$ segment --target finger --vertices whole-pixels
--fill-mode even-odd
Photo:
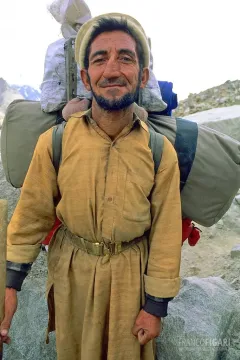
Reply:
[[[148,343],[151,339],[149,336],[148,332],[147,332],[142,329],[138,332],[138,340],[140,344],[140,345],[144,345]]]
[[[2,337],[6,337],[8,334],[8,329],[4,328],[2,330],[1,328],[0,334]]]
[[[11,311],[6,314],[5,313],[5,317],[2,323],[1,324],[0,329],[0,333],[2,336],[6,336],[10,328],[12,319],[14,314],[15,313]]]
[[[138,335],[138,333],[141,329],[141,327],[136,325],[135,323],[132,329],[132,331],[133,335],[137,337]]]
[[[69,104],[76,103],[81,101],[81,99],[77,98],[75,98],[71,100],[67,103]]]
[[[0,335],[0,343],[3,343],[10,344],[11,340],[12,339],[8,336],[1,337]]]

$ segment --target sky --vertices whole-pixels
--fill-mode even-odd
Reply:
[[[240,0],[147,0],[86,0],[93,16],[112,11],[126,13],[133,16],[140,22],[151,39],[154,64],[154,72],[158,80],[172,81],[174,85],[174,89],[180,100],[185,98],[191,93],[197,93],[230,80],[240,79],[240,49],[239,42],[240,32],[239,28]],[[47,6],[52,0],[0,0],[0,74],[9,84],[30,85],[38,89],[43,77],[45,53],[49,44],[62,37],[60,30],[60,26],[48,11]]]

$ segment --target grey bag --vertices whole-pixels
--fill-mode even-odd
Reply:
[[[181,177],[181,182],[180,186],[183,217],[188,217],[199,224],[208,227],[219,221],[229,208],[240,187],[240,142],[228,136],[217,131],[204,126],[198,125],[194,122],[183,119],[177,119],[151,113],[148,118],[149,125],[156,131],[166,136],[174,146],[178,155]]]

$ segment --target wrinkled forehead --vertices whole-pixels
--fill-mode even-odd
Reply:
[[[124,49],[131,51],[136,56],[137,56],[136,49],[136,42],[132,36],[122,31],[112,31],[110,32],[104,32],[98,35],[92,42],[90,48],[90,56],[94,53],[100,51],[105,51],[107,52],[116,51],[118,52],[123,50]]]

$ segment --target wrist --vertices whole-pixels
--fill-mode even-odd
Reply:
[[[6,290],[6,294],[17,294],[17,290],[13,288],[9,287],[6,287],[5,292]]]

